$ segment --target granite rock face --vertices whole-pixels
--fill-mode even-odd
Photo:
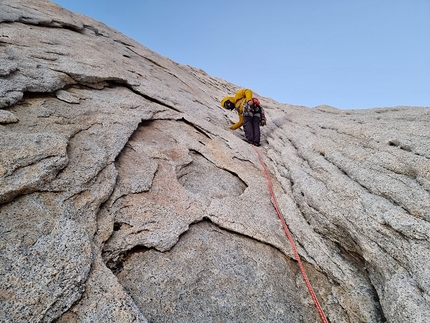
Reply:
[[[180,65],[155,53],[105,25],[90,18],[70,12],[46,0],[2,0],[0,8],[0,322],[316,322],[320,320],[271,200],[265,173],[254,148],[243,141],[243,130],[230,131],[228,127],[238,116],[221,108],[218,101],[241,88],[192,67]],[[430,108],[396,107],[345,112],[325,105],[312,108],[284,104],[259,96],[268,118],[268,125],[262,129],[264,140],[258,150],[266,164],[282,214],[294,238],[306,272],[329,322],[427,322],[430,314]]]

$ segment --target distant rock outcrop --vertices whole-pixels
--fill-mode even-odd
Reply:
[[[264,172],[254,149],[242,140],[241,129],[234,132],[227,128],[238,116],[219,107],[221,97],[235,93],[237,86],[161,56],[99,22],[64,9],[46,0],[1,0],[0,7],[0,322],[319,322],[319,317],[310,297],[272,203]],[[278,203],[295,240],[308,277],[330,322],[429,322],[430,303],[430,109],[414,107],[383,108],[346,112],[327,106],[309,108],[278,103],[268,98],[259,97],[267,113],[268,125],[262,129],[264,140],[260,151],[270,173]]]

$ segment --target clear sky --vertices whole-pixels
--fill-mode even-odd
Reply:
[[[250,89],[263,96],[270,97],[279,102],[313,107],[324,103],[342,109],[354,109],[397,106],[402,105],[430,107],[430,0],[247,0],[91,0],[53,0],[67,9],[87,15],[116,29],[154,51],[177,62],[199,68],[211,75]]]

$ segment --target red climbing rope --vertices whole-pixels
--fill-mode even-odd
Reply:
[[[324,313],[318,301],[310,283],[307,276],[301,261],[291,234],[286,224],[279,207],[275,196],[269,174],[267,170],[261,155],[256,147],[252,146],[257,154],[264,171],[267,178],[268,184],[272,199],[273,204],[277,212],[282,224],[284,230],[290,242],[294,254],[310,294],[317,309],[321,318],[324,323],[328,323]]]

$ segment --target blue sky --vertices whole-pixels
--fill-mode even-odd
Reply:
[[[87,15],[116,29],[154,51],[177,62],[199,68],[211,75],[250,89],[263,96],[270,97],[279,102],[313,107],[324,103],[342,109],[357,109],[405,105],[430,107],[430,0],[268,0],[264,1],[216,0],[53,0],[67,9]]]

